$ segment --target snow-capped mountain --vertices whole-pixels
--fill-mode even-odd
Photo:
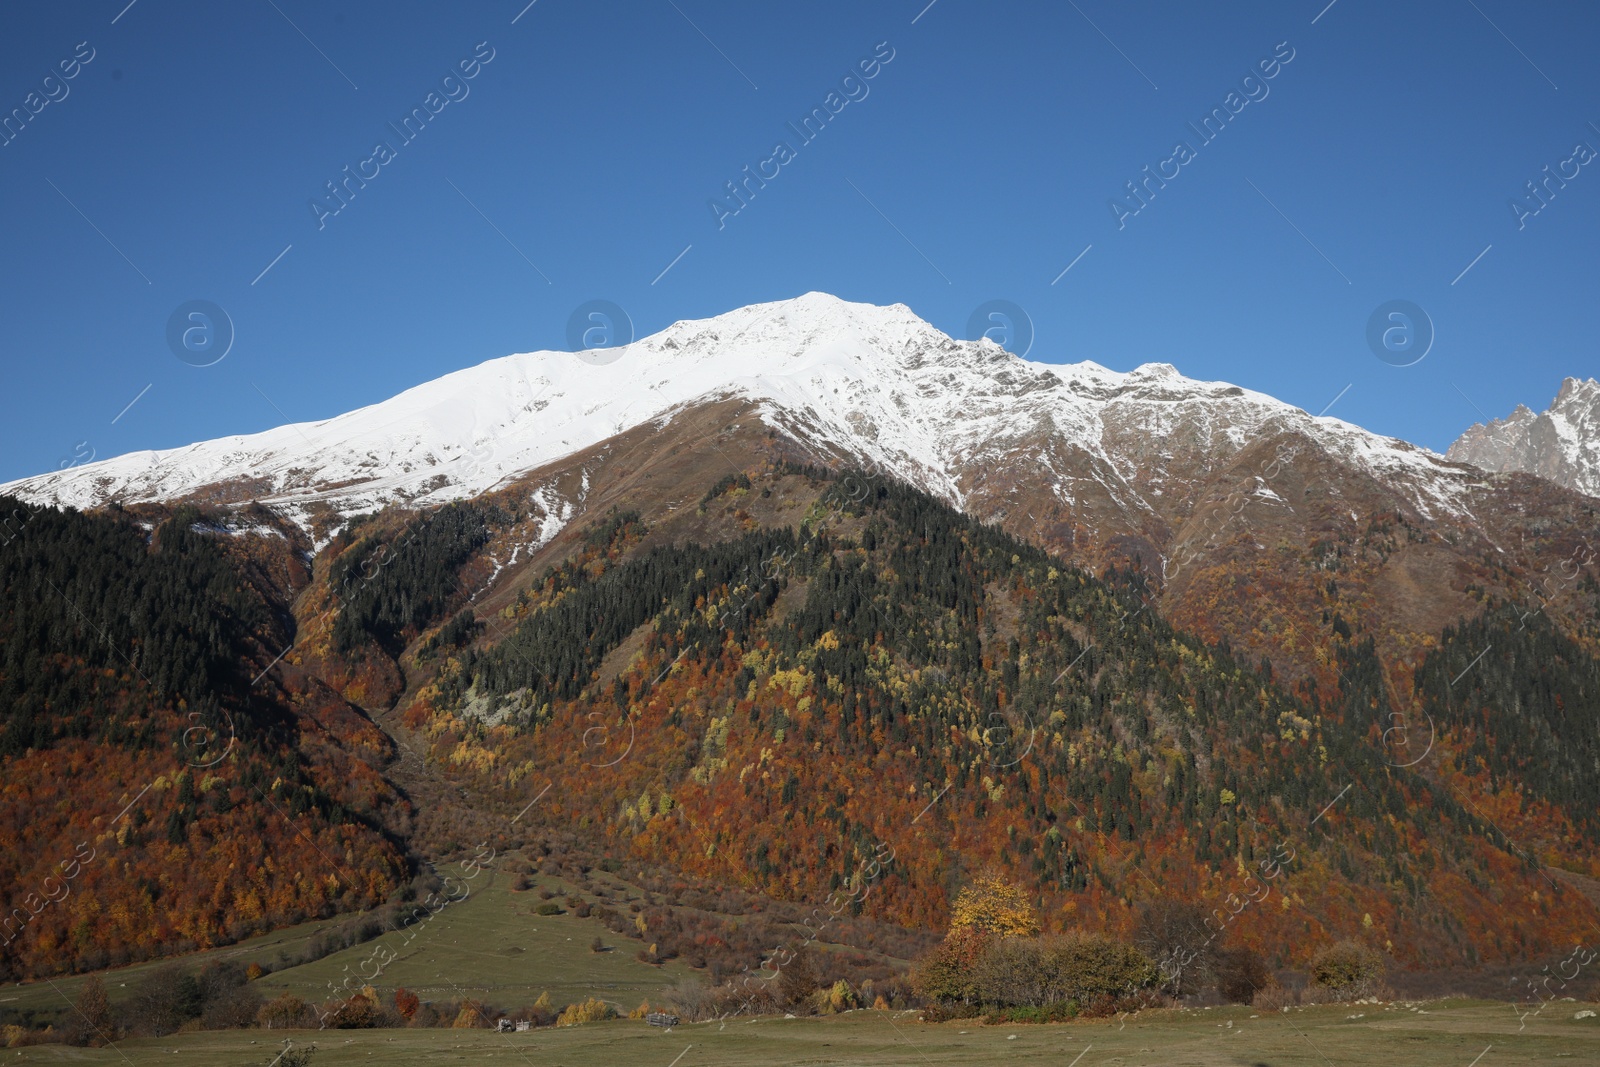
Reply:
[[[1448,450],[1447,457],[1495,471],[1517,470],[1536,474],[1566,487],[1593,496],[1600,496],[1600,381],[1566,378],[1550,407],[1538,415],[1520,403],[1508,417],[1472,425]]]
[[[989,341],[955,341],[898,304],[879,308],[813,292],[795,299],[746,307],[706,320],[682,321],[624,348],[584,354],[537,352],[490,360],[338,417],[161,451],[139,452],[11,483],[0,491],[81,508],[201,496],[219,502],[259,500],[304,525],[315,515],[360,513],[393,503],[424,505],[470,497],[638,426],[663,425],[697,404],[736,397],[750,401],[767,423],[823,454],[853,458],[910,482],[962,507],[985,497],[983,511],[1005,513],[996,479],[1024,480],[1082,523],[1097,525],[1096,510],[1175,521],[1196,485],[1268,434],[1314,442],[1327,456],[1376,478],[1424,515],[1462,510],[1462,495],[1477,474],[1435,454],[1225,383],[1198,382],[1159,362],[1121,374],[1090,362],[1056,365],[1021,360]]]

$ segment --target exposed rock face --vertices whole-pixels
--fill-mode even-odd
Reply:
[[[1507,418],[1472,425],[1448,450],[1447,457],[1494,471],[1526,471],[1590,496],[1600,496],[1600,381],[1565,378],[1552,405],[1543,413],[1535,413],[1520,403]]]

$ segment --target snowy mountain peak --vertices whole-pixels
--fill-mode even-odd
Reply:
[[[1600,382],[1569,377],[1565,379],[1549,409],[1537,414],[1521,403],[1505,418],[1472,425],[1448,450],[1447,457],[1495,471],[1517,470],[1536,474],[1571,489],[1593,496],[1600,496]]]
[[[161,451],[135,453],[1,487],[30,499],[84,507],[201,496],[220,501],[258,500],[309,526],[316,514],[346,514],[394,504],[428,505],[472,496],[637,427],[663,424],[691,406],[729,397],[749,401],[763,420],[812,448],[877,466],[958,505],[997,470],[1021,463],[1069,511],[1089,480],[1132,511],[1148,510],[1170,480],[1223,469],[1237,453],[1269,432],[1297,433],[1317,442],[1325,452],[1397,486],[1421,511],[1454,510],[1465,470],[1440,457],[1226,383],[1187,380],[1169,363],[1148,363],[1124,374],[1091,362],[1052,364],[1020,359],[991,342],[954,340],[901,304],[876,306],[811,292],[793,299],[743,307],[712,318],[680,321],[625,347],[581,353],[535,352],[489,360],[338,417]]]

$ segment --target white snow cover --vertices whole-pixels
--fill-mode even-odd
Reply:
[[[313,500],[350,514],[401,501],[421,505],[474,496],[504,481],[647,422],[667,420],[685,405],[718,397],[744,397],[758,404],[762,416],[819,446],[850,454],[961,505],[960,471],[1031,448],[1030,461],[1051,470],[1051,455],[1037,453],[1042,433],[1094,455],[1113,495],[1135,510],[1151,506],[1131,483],[1159,468],[1174,447],[1205,451],[1219,464],[1267,427],[1302,430],[1333,455],[1406,492],[1424,510],[1459,511],[1469,472],[1431,452],[1330,418],[1317,418],[1264,394],[1184,377],[1168,363],[1152,363],[1122,374],[1093,363],[1049,364],[1018,359],[990,341],[954,341],[901,304],[879,307],[811,292],[798,298],[742,308],[710,319],[682,321],[622,349],[613,362],[598,366],[570,353],[537,352],[494,359],[410,389],[388,400],[320,422],[304,423],[162,451],[139,452],[0,486],[29,500],[82,507],[176,498],[215,482],[250,481],[255,498],[299,519]],[[571,516],[570,508],[555,499],[541,501],[552,536]],[[1070,505],[1071,483],[1063,478],[1056,491]]]

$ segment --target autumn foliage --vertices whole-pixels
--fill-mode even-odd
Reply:
[[[996,873],[989,871],[981,875],[970,885],[961,890],[951,908],[950,930],[973,929],[1001,937],[1030,937],[1039,933],[1040,925],[1035,908],[1022,888],[1005,880]]]

